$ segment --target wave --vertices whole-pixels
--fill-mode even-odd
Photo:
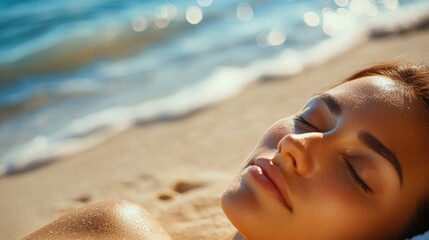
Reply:
[[[368,22],[368,26],[369,36],[373,38],[382,37],[394,34],[401,34],[410,31],[418,29],[423,29],[429,27],[429,4],[426,2],[416,4],[402,7],[400,11],[394,12],[387,12],[373,20]]]
[[[235,95],[251,83],[273,77],[290,76],[301,72],[311,66],[325,62],[343,53],[370,38],[385,36],[413,30],[427,26],[429,22],[429,5],[425,4],[403,7],[403,9],[394,13],[388,12],[364,23],[355,21],[351,27],[346,29],[339,34],[329,38],[312,47],[300,50],[292,49],[286,49],[275,57],[256,60],[243,67],[219,67],[215,69],[206,77],[198,83],[168,96],[131,106],[111,108],[96,112],[71,122],[57,133],[56,138],[39,137],[7,154],[0,166],[0,175],[4,175],[22,172],[43,165],[70,154],[92,147],[133,126],[159,121],[172,120],[179,118]]]
[[[10,6],[6,5],[2,6],[7,10],[0,20],[0,27],[2,31],[0,37],[0,86],[10,84],[19,79],[29,76],[66,72],[81,68],[98,61],[105,61],[125,59],[139,54],[149,47],[162,44],[172,38],[184,34],[193,27],[184,18],[185,7],[190,3],[181,3],[171,4],[164,1],[151,1],[127,3],[112,0],[108,1],[92,0],[75,4],[61,2],[53,4],[37,4],[33,7],[17,4]],[[218,20],[218,9],[222,6],[228,5],[232,3],[225,2],[213,9],[206,9],[203,25]]]
[[[171,29],[167,30],[152,28],[146,29],[144,33],[136,32],[129,25],[112,25],[101,30],[94,31],[90,34],[86,33],[76,32],[59,33],[54,31],[39,38],[28,42],[16,48],[2,53],[3,57],[0,57],[0,74],[2,77],[0,81],[0,85],[6,85],[28,76],[52,74],[66,72],[81,68],[96,61],[122,59],[135,55],[154,44],[162,42],[170,38],[171,35],[178,34],[185,31],[189,27],[185,24],[173,23]]]

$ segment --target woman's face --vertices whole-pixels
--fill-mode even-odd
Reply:
[[[427,187],[429,167],[427,160],[429,156],[427,141],[429,134],[429,114],[422,104],[408,97],[402,86],[387,78],[374,76],[351,81],[340,85],[322,94],[315,95],[298,114],[278,121],[268,129],[253,152],[245,162],[241,170],[222,197],[222,206],[229,219],[247,240],[270,239],[386,239],[394,237],[413,217],[420,201],[428,195]]]

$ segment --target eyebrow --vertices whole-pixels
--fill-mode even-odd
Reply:
[[[372,150],[386,159],[390,163],[392,164],[400,180],[401,187],[402,186],[403,178],[402,169],[400,164],[396,156],[393,151],[386,146],[378,139],[370,133],[365,131],[360,131],[358,135],[359,140],[365,145]],[[342,111],[342,107],[339,102],[335,97],[330,94],[326,93],[322,93],[314,95],[323,101],[328,107],[331,112],[336,115],[340,115]]]
[[[321,94],[316,94],[315,96],[325,102],[326,106],[327,105],[329,110],[335,115],[340,115],[342,111],[342,108],[337,99],[331,95],[327,93],[319,93]]]
[[[402,169],[400,164],[395,154],[378,139],[373,135],[372,134],[365,131],[361,131],[358,135],[359,140],[366,146],[380,155],[390,163],[392,164],[395,170],[399,177],[401,186],[402,186],[403,179],[402,174]]]

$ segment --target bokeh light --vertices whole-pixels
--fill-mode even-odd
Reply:
[[[346,8],[338,8],[335,10],[331,8],[324,8],[322,11],[322,29],[325,34],[329,36],[334,36],[338,34],[343,31],[350,30],[352,26],[356,23],[354,15]]]
[[[200,8],[199,8],[195,6],[192,6],[188,8],[186,12],[186,20],[191,24],[197,24],[201,22],[203,18],[203,13]]]
[[[384,0],[383,3],[384,7],[387,9],[392,10],[396,9],[399,5],[399,4],[398,0]]]
[[[155,23],[156,27],[160,28],[164,28],[168,27],[171,21],[177,19],[179,15],[177,7],[173,4],[167,4],[161,6],[157,8],[155,15]]]
[[[244,2],[239,4],[238,5],[236,11],[237,18],[241,21],[245,22],[250,21],[253,19],[253,9],[251,5],[248,3]]]
[[[344,24],[341,20],[341,18],[337,15],[335,11],[329,8],[323,10],[323,24],[322,28],[324,33],[329,36],[333,36],[335,35],[344,28]]]
[[[345,7],[349,4],[349,0],[335,0],[335,3],[340,7]]]
[[[125,117],[127,123],[143,120],[159,114],[157,106],[152,107],[152,102],[203,81],[213,82],[230,78],[217,77],[218,70],[226,68],[244,81],[252,81],[266,73],[263,68],[275,68],[273,62],[284,65],[283,53],[288,49],[286,65],[295,69],[306,67],[307,62],[302,56],[307,57],[311,60],[329,58],[365,39],[413,30],[427,23],[427,9],[429,0],[336,0],[314,1],[281,0],[277,1],[257,0],[217,1],[212,0],[160,1],[91,1],[59,2],[52,4],[8,4],[16,1],[6,1],[2,6],[3,11],[0,52],[0,73],[1,79],[0,110],[7,110],[3,119],[22,130],[16,138],[13,130],[0,128],[0,163],[16,156],[29,156],[31,150],[20,153],[29,143],[36,149],[51,148],[57,139],[56,129],[65,129],[64,139],[77,135],[82,136],[87,132],[111,123],[122,122]],[[254,69],[258,72],[252,80],[240,70]],[[147,102],[150,107],[135,112],[134,104]],[[123,107],[128,114],[117,114]],[[104,108],[113,109],[104,115]],[[16,142],[8,141],[12,134]],[[319,51],[323,47],[327,47],[327,51]],[[13,150],[4,157],[9,148]],[[175,114],[177,108],[172,108]]]
[[[319,25],[320,23],[320,18],[318,14],[312,11],[308,11],[303,15],[303,19],[306,24],[311,27],[315,27]]]
[[[146,18],[142,16],[137,16],[139,17],[135,17],[132,22],[132,29],[137,32],[141,32],[145,30],[147,28],[148,24],[148,22]]]
[[[205,7],[206,7],[210,6],[213,2],[213,0],[197,0],[197,2],[200,6]]]
[[[336,11],[337,15],[341,17],[349,17],[350,13],[350,11],[348,9],[344,8],[338,8]]]
[[[155,21],[156,28],[157,27],[162,29],[163,28],[169,27],[167,26],[171,23],[170,22],[168,19],[162,18],[156,18]]]
[[[282,32],[284,31],[276,30],[272,30],[268,35],[266,39],[268,44],[272,46],[277,46],[281,45],[285,42],[286,38],[286,33]]]
[[[377,7],[372,1],[368,0],[352,0],[349,4],[349,8],[350,12],[356,15],[363,15],[374,16],[378,14],[378,10]]]

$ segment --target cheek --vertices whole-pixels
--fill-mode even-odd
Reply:
[[[350,239],[350,235],[362,234],[369,222],[371,209],[367,202],[360,195],[359,189],[355,189],[345,180],[340,177],[316,177],[311,180],[311,184],[299,186],[302,190],[294,201],[298,203],[296,209],[297,222],[306,223],[308,224],[298,224],[298,226],[307,226],[310,224],[317,227],[319,234],[331,237],[325,239]]]
[[[286,135],[295,132],[295,128],[293,119],[294,118],[291,117],[283,119],[275,123],[270,127],[268,129],[264,134],[258,146],[259,148],[272,149],[277,149],[277,145],[280,140]]]

